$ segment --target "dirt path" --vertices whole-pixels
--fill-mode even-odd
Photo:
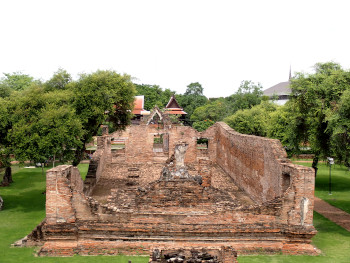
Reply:
[[[322,200],[316,197],[315,196],[314,205],[314,210],[325,217],[342,227],[346,229],[346,230],[350,232],[350,214],[349,214],[342,210],[333,206]]]

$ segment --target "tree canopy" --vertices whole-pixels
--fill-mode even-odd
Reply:
[[[20,93],[17,93],[15,98],[12,98],[9,108],[11,115],[11,128],[8,132],[8,138],[11,143],[11,152],[15,154],[17,160],[22,161],[29,160],[33,160],[37,162],[43,162],[53,155],[59,156],[66,160],[71,160],[73,156],[72,149],[81,145],[81,139],[84,133],[80,119],[76,115],[71,103],[72,92],[56,92],[43,93],[43,88],[40,86],[33,86]]]
[[[267,136],[269,127],[270,118],[270,114],[276,110],[278,106],[268,101],[264,101],[260,104],[255,106],[250,109],[239,110],[234,114],[224,119],[227,124],[235,130],[241,133],[259,136]]]
[[[0,97],[8,97],[14,91],[21,91],[26,89],[30,87],[34,82],[38,83],[39,82],[32,77],[26,74],[24,74],[20,72],[14,72],[12,73],[3,73],[5,77],[1,78],[0,81]]]
[[[45,85],[45,90],[50,91],[60,89],[60,90],[65,89],[68,84],[72,82],[72,78],[70,74],[65,70],[61,68],[59,68],[54,74],[51,78],[51,79],[46,82]]]
[[[85,148],[85,144],[91,140],[93,135],[96,135],[101,124],[108,119],[113,126],[115,130],[120,130],[125,128],[130,123],[131,113],[133,106],[135,92],[135,88],[129,75],[121,75],[113,71],[98,71],[91,74],[82,74],[79,79],[72,86],[74,97],[73,104],[76,114],[81,121],[84,132],[82,139],[82,146],[76,149],[76,155],[73,164],[77,165],[81,159]]]
[[[59,70],[47,83],[33,82],[27,88],[15,89],[6,98],[0,98],[0,140],[0,149],[5,153],[11,152],[15,154],[17,160],[23,161],[30,160],[41,162],[52,156],[57,156],[65,160],[73,160],[76,166],[82,158],[85,146],[97,132],[101,124],[108,119],[116,129],[123,129],[129,122],[133,105],[135,89],[129,75],[121,75],[113,71],[99,71],[89,74],[84,74],[76,81],[72,81],[69,74],[63,70]]]
[[[324,158],[332,154],[331,140],[333,129],[329,126],[329,122],[327,118],[327,113],[335,109],[344,91],[350,88],[350,73],[342,69],[340,65],[332,62],[326,63],[317,63],[315,66],[315,73],[311,74],[297,73],[291,82],[292,95],[290,103],[292,104],[291,108],[293,115],[290,124],[292,126],[291,130],[295,134],[292,142],[293,148],[298,149],[301,142],[307,142],[315,153],[315,160],[320,157]]]

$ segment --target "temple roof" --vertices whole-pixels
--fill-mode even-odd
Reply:
[[[175,95],[173,95],[170,99],[168,103],[165,108],[165,113],[168,114],[176,114],[183,115],[187,114],[180,106],[175,98]]]
[[[147,115],[151,112],[144,110],[144,95],[139,95],[141,96],[135,96],[134,105],[134,109],[132,110],[132,114]]]

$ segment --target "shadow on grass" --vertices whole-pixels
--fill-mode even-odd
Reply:
[[[317,230],[323,234],[328,235],[339,234],[345,237],[348,237],[349,239],[349,246],[350,244],[350,232],[338,225],[332,222],[332,224],[328,223],[331,222],[326,218],[320,214],[316,212],[314,212],[314,217],[318,219],[319,218],[323,219],[321,220],[314,220],[314,226]]]
[[[28,191],[24,191],[18,194],[3,194],[4,205],[3,210],[9,210],[14,209],[19,212],[29,212],[40,211],[44,209],[45,205],[45,194],[42,194],[43,190],[32,190]]]
[[[23,169],[13,174],[13,179],[14,181],[9,187],[0,187],[1,195],[4,201],[4,206],[3,210],[17,210],[22,212],[39,211],[45,209],[45,194],[42,193],[45,191],[45,177],[43,177],[41,173],[41,169],[36,168],[32,169]]]

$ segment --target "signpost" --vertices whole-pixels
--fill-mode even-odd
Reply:
[[[334,165],[334,159],[330,157],[327,157],[327,160],[329,164],[329,195],[332,195],[331,188],[331,167],[333,163]]]

